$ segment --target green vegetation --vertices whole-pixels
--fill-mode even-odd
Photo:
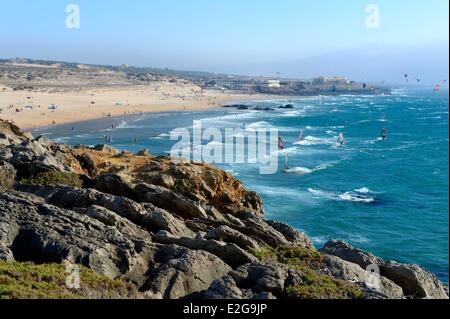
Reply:
[[[97,274],[90,269],[80,266],[80,289],[69,289],[66,285],[66,279],[69,274],[66,270],[65,266],[61,264],[47,264],[37,265],[30,263],[24,263],[0,261],[0,299],[74,299],[97,298],[105,299],[116,298],[134,298],[138,295],[135,287],[120,280],[113,280]]]
[[[294,267],[320,267],[323,261],[323,258],[321,254],[315,250],[302,247],[298,246],[281,246],[274,248],[267,246],[259,250],[252,250],[251,253],[261,260],[266,261],[270,260],[271,261],[278,262],[284,264],[290,265]]]
[[[299,270],[302,274],[302,284],[291,286],[286,289],[285,292],[287,298],[306,299],[358,299],[364,297],[364,293],[354,285],[327,275],[320,274],[313,269],[323,269],[323,258],[321,254],[315,250],[296,246],[281,246],[276,248],[268,247],[258,250],[249,251],[262,261],[269,261],[281,263],[289,266],[294,269]]]
[[[22,179],[21,182],[22,184],[33,185],[37,185],[52,186],[60,184],[79,188],[83,185],[79,175],[73,173],[52,171],[54,172],[50,172],[40,173],[38,175],[28,178]]]

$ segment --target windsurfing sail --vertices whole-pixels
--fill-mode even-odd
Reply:
[[[344,134],[343,133],[339,133],[338,142],[339,140],[340,145],[343,145],[345,140],[344,138]]]
[[[436,92],[440,91],[440,85],[438,84],[436,84],[434,88],[434,92]]]
[[[286,172],[290,169],[289,161],[288,159],[288,155],[286,155],[285,160],[285,165],[283,171]]]
[[[282,138],[280,136],[278,139],[278,146],[279,150],[284,150],[286,147],[284,142]]]

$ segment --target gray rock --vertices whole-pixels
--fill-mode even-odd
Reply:
[[[267,221],[267,225],[268,224],[283,235],[286,239],[288,241],[292,244],[300,246],[307,248],[314,248],[313,244],[310,238],[304,233],[300,232],[296,230],[290,226],[288,224],[274,221]]]
[[[149,202],[172,213],[187,219],[191,219],[201,217],[207,218],[206,213],[202,206],[198,203],[181,195],[177,194],[166,188],[159,186],[147,184],[138,184],[134,190],[138,197],[143,201]]]
[[[165,210],[156,207],[149,203],[143,203],[147,213],[143,217],[143,226],[147,229],[157,232],[160,230],[165,230],[169,232],[176,237],[194,237],[194,232],[189,229],[182,220],[172,215]]]
[[[323,248],[318,251],[331,255],[337,256],[344,260],[357,264],[362,268],[365,269],[371,264],[378,265],[382,263],[382,259],[379,258],[370,253],[365,252],[359,249],[355,248],[349,244],[343,241],[337,240],[331,240],[325,244]]]
[[[129,198],[134,200],[138,200],[133,190],[133,186],[122,177],[116,174],[104,174],[99,176],[95,179],[93,188],[98,190],[102,192],[117,196],[121,196]]]
[[[197,295],[193,296],[193,298],[198,299],[227,299],[231,300],[242,299],[277,299],[271,294],[266,294],[266,295],[255,293],[250,289],[243,288],[239,288],[234,280],[231,276],[228,275],[213,281],[209,288],[202,292]],[[267,298],[262,298],[265,296]]]
[[[86,208],[95,205],[101,206],[113,212],[138,224],[142,224],[142,218],[146,215],[146,211],[143,205],[125,197],[109,195],[92,189],[79,189],[66,186],[54,187],[51,188],[39,186],[31,186],[21,185],[17,187],[17,189],[25,192],[32,193],[41,197],[45,198],[46,202],[66,209],[81,208]]]
[[[174,237],[169,233],[165,231],[161,231],[153,236],[153,241],[164,244],[173,244],[195,250],[203,250],[215,255],[232,267],[236,267],[240,265],[253,262],[257,262],[257,259],[252,255],[248,253],[233,243],[229,243],[219,242],[215,240],[210,240],[190,238],[183,237],[179,238]]]
[[[275,297],[283,297],[285,289],[291,286],[301,284],[303,283],[302,276],[303,278],[303,273],[297,270],[292,269],[285,265],[277,263],[253,263],[244,265],[229,273],[239,287],[246,287],[257,293],[268,292],[272,293]]]
[[[341,279],[355,283],[368,293],[373,295],[378,298],[400,299],[404,298],[404,296],[402,288],[390,280],[378,274],[362,269],[359,265],[343,260],[338,257],[330,255],[324,255],[324,261],[327,267],[326,271],[324,273],[333,277]]]
[[[416,298],[441,299],[449,299],[442,284],[434,275],[426,271],[421,267],[417,265],[402,264],[394,261],[386,262],[382,259],[371,254],[355,248],[346,242],[333,240],[325,245],[320,251],[328,254],[337,256],[344,260],[357,264],[365,270],[369,265],[376,265],[380,271],[380,275],[390,280],[402,288],[405,296]]]
[[[156,267],[150,271],[148,278],[142,289],[146,293],[147,297],[158,299],[178,299],[203,290],[207,289],[213,281],[223,276],[229,272],[231,268],[214,255],[204,251],[196,251],[174,246],[164,247],[156,254]]]
[[[421,267],[417,265],[402,264],[392,261],[383,263],[380,267],[381,274],[385,277],[388,278],[403,288],[404,294],[415,298],[438,299],[447,299],[449,298],[442,283],[438,281],[434,274],[427,272]]]
[[[213,239],[230,243],[233,243],[245,250],[254,249],[260,249],[260,247],[256,241],[250,237],[243,234],[236,230],[224,225],[222,225],[210,231],[205,235],[205,239]]]
[[[28,194],[13,192],[0,193],[0,247],[6,252],[10,260],[11,252],[15,261],[32,261],[38,263],[44,263],[55,262],[60,263],[64,260],[85,265],[99,273],[114,278],[132,271],[135,266],[148,264],[155,249],[145,231],[132,223],[128,223],[126,228],[118,224],[114,227],[108,227],[103,223],[86,215],[81,215],[71,211],[47,204],[41,199]]]
[[[174,180],[170,175],[162,174],[158,174],[153,176],[152,176],[150,180],[150,183],[155,185],[164,187],[168,189],[170,189],[175,185],[175,181]]]

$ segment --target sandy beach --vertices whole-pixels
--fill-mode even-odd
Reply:
[[[11,121],[23,128],[29,129],[44,126],[64,124],[108,117],[149,112],[156,112],[215,108],[226,104],[244,100],[273,99],[280,99],[280,96],[237,94],[211,90],[204,91],[199,87],[190,83],[157,82],[148,85],[136,86],[93,88],[80,90],[57,92],[45,92],[15,91],[6,87],[0,87],[0,118]]]

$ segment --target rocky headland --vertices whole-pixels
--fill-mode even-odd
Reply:
[[[419,266],[384,260],[341,241],[331,240],[321,249],[314,248],[308,236],[280,222],[265,220],[260,195],[246,189],[243,184],[228,173],[208,164],[189,162],[167,157],[156,157],[143,150],[135,154],[101,145],[92,148],[81,145],[72,147],[22,132],[13,124],[0,120],[0,298],[107,298],[200,299],[235,298],[239,299],[310,298],[411,298],[448,299],[448,289],[431,273]],[[81,268],[81,289],[70,289],[64,282],[66,264],[77,265]]]

